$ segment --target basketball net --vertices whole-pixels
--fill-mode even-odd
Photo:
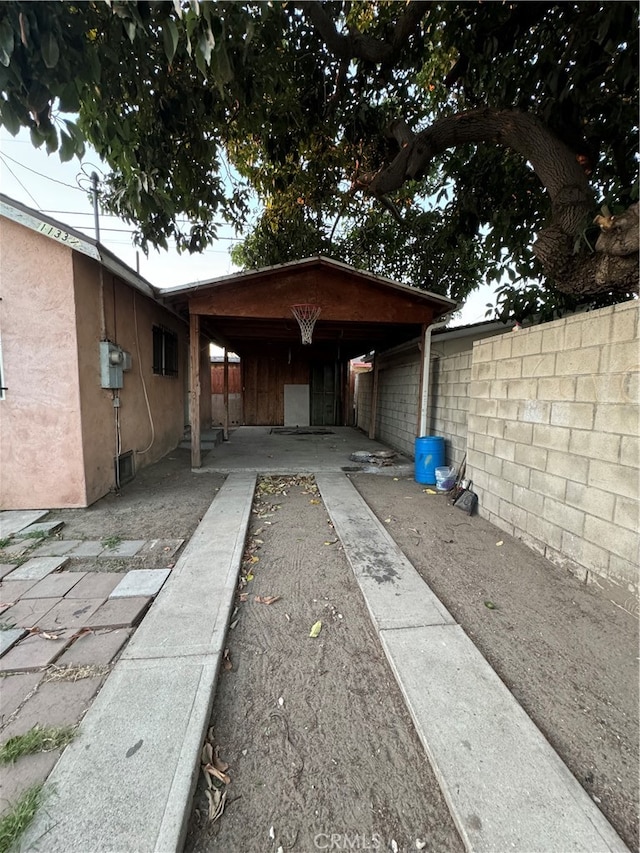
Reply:
[[[312,343],[312,336],[315,324],[321,312],[321,307],[313,304],[299,304],[291,306],[291,310],[300,327],[302,344],[309,345]]]

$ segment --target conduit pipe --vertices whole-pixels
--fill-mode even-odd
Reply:
[[[427,435],[427,413],[429,404],[431,376],[430,364],[431,350],[431,336],[433,331],[445,327],[457,309],[458,305],[455,309],[436,322],[431,324],[425,329],[423,342],[422,385],[422,391],[420,403],[420,412],[418,438]]]

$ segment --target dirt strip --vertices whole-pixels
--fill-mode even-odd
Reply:
[[[305,478],[266,479],[258,490],[243,573],[247,578],[228,639],[230,668],[221,673],[212,718],[213,736],[221,760],[228,762],[225,811],[215,823],[209,822],[204,774],[200,779],[186,851],[311,851],[333,849],[459,852],[463,848],[373,629],[359,590],[314,484]],[[320,621],[320,633],[313,639],[309,632]]]
[[[454,616],[632,850],[638,850],[638,749],[639,671],[638,620],[608,600],[600,591],[584,584],[478,516],[469,517],[449,504],[445,495],[430,495],[412,479],[354,475],[351,481],[428,584]]]

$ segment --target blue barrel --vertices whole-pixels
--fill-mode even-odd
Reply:
[[[415,481],[422,484],[435,484],[436,480],[435,469],[445,465],[445,446],[443,437],[433,436],[424,436],[415,439]]]

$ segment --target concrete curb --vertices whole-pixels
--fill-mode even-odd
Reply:
[[[315,476],[317,485],[362,591],[376,629],[467,851],[482,853],[511,850],[556,853],[606,851],[629,851],[619,836],[469,638],[453,619],[422,579],[422,592],[416,591],[415,571],[345,475],[325,474]],[[420,624],[417,611],[424,606],[424,618]],[[387,619],[380,618],[386,607]]]
[[[199,753],[208,724],[249,521],[256,477],[252,475],[234,473],[225,481],[151,609],[82,722],[76,739],[65,751],[45,784],[43,805],[21,840],[20,849],[53,853],[97,853],[101,851],[178,851],[184,842],[199,765]]]

